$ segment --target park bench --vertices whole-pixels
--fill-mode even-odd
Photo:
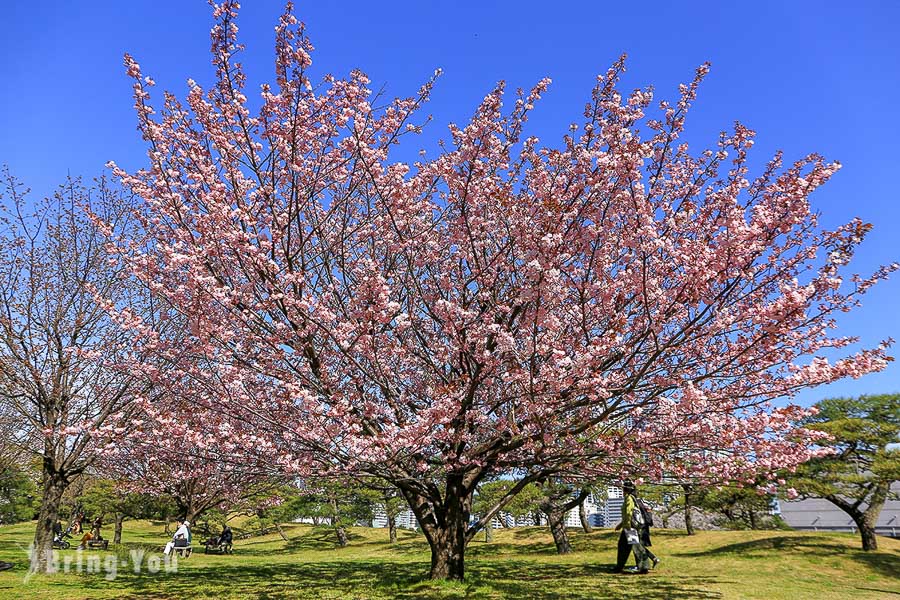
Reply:
[[[107,539],[99,539],[97,540],[91,540],[87,541],[87,549],[95,549],[108,550],[109,540]]]
[[[177,539],[173,548],[172,549],[172,554],[178,554],[184,558],[188,558],[192,552],[192,548],[190,544],[185,540]]]
[[[174,539],[174,545],[171,550],[172,555],[177,554],[184,558],[188,558],[192,552],[192,546],[183,538]],[[159,546],[158,549],[160,552],[164,552],[166,546]]]

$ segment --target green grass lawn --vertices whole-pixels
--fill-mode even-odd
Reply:
[[[703,532],[690,537],[676,531],[657,531],[653,550],[663,559],[659,569],[646,576],[611,574],[617,535],[606,529],[587,535],[571,530],[575,554],[556,556],[550,535],[544,529],[530,528],[497,531],[494,543],[472,542],[467,555],[466,583],[427,582],[429,555],[425,538],[402,530],[397,545],[388,545],[386,529],[353,529],[350,547],[336,548],[330,530],[303,525],[286,525],[287,543],[276,535],[237,540],[233,556],[197,554],[178,562],[178,572],[134,573],[131,566],[119,567],[116,579],[108,581],[102,572],[92,574],[60,573],[27,579],[26,547],[33,534],[32,524],[0,526],[0,559],[15,563],[15,569],[0,573],[0,598],[169,598],[173,599],[218,598],[630,598],[652,599],[755,598],[768,600],[806,598],[819,600],[900,598],[900,541],[880,538],[881,551],[865,554],[853,535],[791,532]],[[128,550],[146,547],[155,558],[160,554],[152,549],[166,542],[161,524],[126,522],[124,545],[115,551],[84,553],[83,562],[88,554],[128,558]],[[75,549],[59,552],[60,559],[77,556]]]

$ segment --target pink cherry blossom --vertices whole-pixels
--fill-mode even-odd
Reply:
[[[507,499],[469,526],[473,489],[488,476],[512,472],[524,483],[552,474],[711,478],[745,482],[812,457],[817,434],[794,426],[807,412],[796,406],[773,408],[767,403],[810,387],[883,369],[888,343],[829,362],[823,357],[853,341],[835,334],[835,314],[856,307],[862,292],[897,266],[855,279],[843,271],[870,226],[857,219],[832,231],[820,228],[810,198],[840,167],[813,153],[786,166],[778,153],[755,178],[748,167],[754,132],[739,123],[710,149],[694,153],[681,138],[686,115],[709,68],[702,65],[674,102],[655,103],[650,87],[624,95],[616,89],[625,58],[598,78],[582,120],[558,141],[543,142],[526,134],[528,116],[551,82],[544,79],[505,108],[503,83],[488,93],[467,123],[449,126],[449,139],[411,165],[392,159],[392,151],[427,122],[420,112],[436,81],[430,79],[414,96],[387,100],[375,94],[363,72],[310,84],[311,44],[289,9],[276,28],[275,78],[251,103],[237,55],[234,1],[217,4],[211,45],[217,81],[206,91],[193,82],[185,100],[167,93],[160,109],[153,109],[137,63],[126,57],[141,132],[148,145],[146,168],[131,173],[114,166],[115,174],[143,201],[144,236],[117,242],[119,255],[155,295],[168,319],[165,329],[122,315],[121,323],[135,331],[135,345],[165,357],[165,367],[131,366],[162,392],[146,405],[159,427],[190,437],[194,420],[211,436],[227,440],[226,454],[299,476],[358,474],[378,477],[400,488],[418,517],[435,557],[433,577],[462,577],[464,545]]]

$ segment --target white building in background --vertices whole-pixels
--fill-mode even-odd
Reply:
[[[606,498],[601,494],[592,494],[586,499],[584,504],[589,523],[595,527],[614,527],[621,519],[621,512],[623,500],[623,494],[621,488],[616,486],[609,486],[606,491]],[[504,528],[535,526],[535,520],[533,515],[525,515],[517,517],[501,511],[495,517],[492,524],[495,529]],[[415,516],[410,509],[406,509],[399,514],[396,519],[397,528],[412,529],[418,529],[418,524]],[[371,526],[378,528],[387,528],[387,517],[382,506],[377,506]],[[577,507],[567,512],[565,521],[567,527],[581,527],[580,519]],[[546,519],[543,514],[539,514],[540,525],[546,525]]]
[[[405,509],[398,514],[394,522],[398,528],[414,530],[418,529],[418,522],[413,512],[409,509]],[[384,528],[388,527],[387,515],[382,506],[378,505],[375,509],[372,523],[372,527],[379,528]]]
[[[603,499],[597,495],[592,493],[584,500],[584,507],[588,521],[591,526],[600,527],[604,527],[606,522],[605,515],[605,503]],[[565,521],[566,527],[580,527],[581,525],[578,508],[576,507],[567,512]]]
[[[817,498],[799,501],[781,501],[780,506],[780,513],[789,526],[800,530],[855,531],[855,525],[848,515],[826,500]],[[592,526],[612,528],[620,521],[623,501],[623,494],[620,487],[611,486],[606,489],[606,498],[601,494],[592,494],[585,500],[585,507],[589,522]],[[900,500],[888,499],[878,521],[876,528],[877,534],[900,538]],[[493,520],[494,529],[535,526],[534,515],[525,515],[517,518],[501,511]],[[396,521],[398,528],[417,530],[419,525],[411,510],[407,509],[398,514]],[[387,527],[387,519],[383,509],[377,508],[371,526],[380,528]],[[566,527],[580,527],[580,520],[577,507],[566,514]],[[900,495],[900,483],[896,483],[892,488],[893,493]],[[546,525],[546,517],[539,512],[540,525]],[[312,519],[301,519],[297,521],[312,523]]]

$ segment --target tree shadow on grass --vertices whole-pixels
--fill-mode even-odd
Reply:
[[[496,555],[511,554],[534,556],[558,556],[555,543],[547,538],[545,529],[533,531],[521,533],[516,530],[504,538],[512,537],[514,542],[499,541],[483,542],[483,537],[470,543],[465,554],[470,557],[488,557]],[[601,530],[596,530],[589,534],[582,533],[580,530],[576,532],[570,531],[569,536],[570,543],[575,553],[586,552],[595,552],[604,548],[615,550],[619,533]],[[534,540],[527,543],[523,540]]]
[[[100,578],[85,578],[83,585],[88,590],[123,585],[134,591],[130,597],[179,598],[194,597],[227,598],[314,598],[327,597],[423,599],[473,598],[570,598],[574,599],[621,598],[694,600],[721,598],[720,594],[705,589],[719,581],[716,577],[674,577],[613,575],[607,567],[564,564],[546,564],[512,560],[473,563],[468,568],[465,583],[427,582],[427,565],[424,561],[402,562],[359,560],[299,564],[283,563],[260,565],[236,564],[181,570],[177,573],[150,575],[120,574],[120,579],[112,584]]]
[[[840,556],[858,562],[883,575],[896,578],[900,573],[900,554],[892,551],[881,551],[867,552],[827,540],[811,536],[782,535],[726,545],[702,551],[677,553],[673,556],[690,557],[711,557],[732,554],[749,557],[756,555],[760,558],[771,557],[773,549],[783,552],[797,551],[807,558],[814,557]]]
[[[534,556],[546,556],[557,555],[555,547],[552,543],[543,543],[521,544],[498,542],[491,542],[481,545],[470,545],[466,551],[466,557],[473,558],[488,558],[499,555],[506,555],[510,554]]]

